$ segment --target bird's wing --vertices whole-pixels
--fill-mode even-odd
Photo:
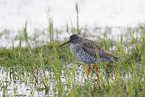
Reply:
[[[82,43],[82,49],[87,53],[96,58],[97,58],[96,53],[98,53],[99,57],[102,58],[108,58],[106,59],[110,58],[108,59],[113,58],[117,58],[119,57],[112,54],[107,51],[101,46],[95,42],[90,40],[88,41],[86,38]]]

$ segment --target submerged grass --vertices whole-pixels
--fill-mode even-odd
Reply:
[[[123,39],[126,37],[122,35],[120,37],[120,42],[117,42],[112,39],[108,39],[108,34],[111,30],[108,31],[106,30],[103,37],[99,42],[107,50],[119,56],[118,62],[118,65],[113,64],[106,62],[100,64],[96,64],[99,66],[99,72],[100,78],[97,78],[97,74],[94,66],[92,64],[92,70],[89,76],[87,74],[87,70],[88,66],[83,63],[77,63],[76,59],[72,55],[69,49],[69,44],[64,47],[60,48],[57,47],[63,42],[57,40],[59,39],[54,40],[54,33],[53,24],[51,21],[49,28],[50,41],[48,44],[39,46],[39,45],[32,47],[29,42],[29,38],[26,30],[27,22],[26,21],[26,25],[24,29],[24,36],[20,35],[19,42],[19,47],[14,47],[14,44],[11,49],[7,49],[3,47],[0,50],[0,75],[1,73],[0,82],[0,96],[37,96],[44,95],[48,96],[69,97],[80,97],[85,96],[89,97],[94,96],[107,96],[111,97],[122,96],[145,96],[145,63],[145,27],[138,27],[135,31],[128,27],[128,39]],[[26,42],[28,46],[21,48],[23,37]],[[112,49],[116,46],[117,50]],[[68,26],[66,30],[69,30]],[[77,4],[76,7],[77,10]]]

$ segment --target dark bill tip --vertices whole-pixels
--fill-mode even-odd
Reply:
[[[64,43],[58,46],[60,47],[68,43],[70,43],[70,41],[68,41]]]

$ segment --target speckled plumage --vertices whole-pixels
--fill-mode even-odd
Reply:
[[[83,61],[84,63],[89,64],[97,63],[99,62],[96,54],[98,52],[99,57],[101,61],[107,61],[117,64],[117,62],[112,59],[114,58],[118,58],[118,56],[113,55],[104,49],[100,45],[93,41],[83,38],[76,34],[74,34],[70,37],[74,37],[72,38],[77,37],[78,39],[79,40],[75,43],[72,42],[70,46],[70,49],[73,54],[79,61]]]
[[[117,62],[113,60],[113,58],[117,58],[119,57],[112,54],[107,51],[101,46],[95,42],[91,40],[89,40],[80,36],[77,34],[73,34],[72,36],[71,34],[69,41],[66,42],[60,45],[61,46],[62,46],[68,43],[71,43],[70,48],[71,51],[75,58],[77,58],[78,61],[82,61],[87,64],[89,64],[89,68],[88,73],[89,74],[91,66],[90,68],[90,64],[95,64],[95,66],[97,70],[97,76],[99,77],[98,67],[97,67],[96,63],[100,62],[98,60],[98,56],[101,62],[106,61],[111,62],[117,64]]]

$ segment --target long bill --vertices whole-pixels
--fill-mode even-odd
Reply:
[[[70,41],[68,41],[64,43],[59,46],[60,47],[68,43],[70,43]]]

